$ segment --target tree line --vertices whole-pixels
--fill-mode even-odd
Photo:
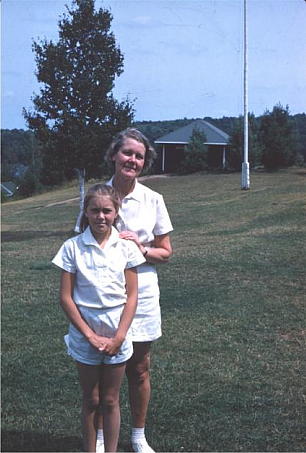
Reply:
[[[249,159],[251,168],[262,166],[269,170],[286,167],[293,165],[304,165],[306,158],[306,114],[289,115],[288,109],[276,104],[271,113],[270,111],[259,117],[249,114]],[[1,129],[2,143],[2,156],[1,177],[2,181],[13,181],[20,186],[25,195],[33,193],[39,188],[51,185],[44,179],[43,166],[43,151],[39,142],[32,131],[19,129]],[[228,164],[231,169],[240,171],[243,152],[243,117],[225,117],[217,119],[206,116],[204,119],[227,133],[230,137],[230,151],[228,155]],[[160,137],[192,122],[196,118],[161,121],[152,121],[130,122],[131,126],[136,127],[144,133],[152,143]],[[187,170],[194,171],[205,169],[205,149],[202,145],[206,137],[197,137],[195,133],[187,152]],[[103,163],[103,147],[97,155],[95,163],[97,167],[94,172],[87,171],[87,178],[98,178],[108,172]],[[63,178],[59,183],[76,177],[76,173],[71,170],[71,177]],[[160,170],[154,168],[155,172]]]
[[[257,117],[251,112],[248,117],[249,128],[248,132],[249,138],[249,161],[252,169],[261,166],[269,170],[274,170],[295,165],[303,165],[306,160],[306,113],[290,115],[288,106],[284,107],[280,104],[276,104],[271,112],[267,111],[262,115]],[[227,168],[234,170],[240,170],[243,159],[244,133],[244,125],[243,116],[238,117],[224,117],[219,119],[208,117],[202,118],[230,135],[229,150],[227,156]],[[195,130],[189,145],[186,149],[185,158],[182,164],[181,172],[196,171],[207,169],[207,147],[203,146],[207,137]],[[198,118],[188,119],[183,120],[156,122],[139,122],[135,125],[153,141],[166,134],[188,124]]]

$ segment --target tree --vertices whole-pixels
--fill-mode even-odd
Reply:
[[[59,39],[57,43],[45,39],[33,43],[37,68],[36,75],[39,82],[43,84],[39,95],[35,95],[33,99],[34,111],[22,110],[29,127],[43,146],[43,163],[41,179],[44,184],[52,185],[74,177],[76,169],[79,175],[84,175],[86,170],[87,177],[100,177],[103,169],[103,155],[114,134],[131,124],[134,109],[128,99],[118,102],[112,94],[115,77],[123,73],[123,56],[110,29],[112,14],[107,10],[101,8],[95,12],[94,0],[73,0],[72,5],[58,22],[59,32]]]
[[[205,133],[195,128],[192,133],[190,140],[184,153],[184,157],[180,165],[180,173],[191,173],[202,170],[207,169],[207,145],[205,144],[207,140]]]
[[[279,168],[286,167],[294,164],[296,152],[296,146],[293,133],[294,129],[294,125],[289,115],[289,107],[284,108],[278,103],[273,109],[271,113],[267,110],[261,119],[260,132],[260,136],[263,148],[263,163],[266,169],[271,170],[275,170]]]
[[[12,180],[14,181],[22,177],[26,170],[31,166],[35,168],[39,167],[39,163],[40,153],[37,141],[35,139],[34,135],[31,131],[27,131],[15,129],[11,130],[3,129],[1,133],[1,179],[4,181]]]
[[[296,147],[296,158],[297,162],[295,162],[299,165],[303,165],[306,160],[306,114],[304,113],[302,114],[297,114],[292,117],[291,118],[295,125],[294,131],[295,135]]]
[[[240,170],[243,158],[244,144],[243,118],[241,115],[235,122],[232,133],[230,136],[230,150],[228,160],[229,167],[236,170]],[[248,113],[248,143],[249,147],[248,152],[250,166],[254,168],[256,166],[262,164],[262,146],[260,142],[259,135],[259,129],[258,122],[255,117],[254,113]]]
[[[229,151],[227,159],[227,163],[230,168],[236,170],[241,169],[241,165],[243,158],[243,148],[244,144],[243,131],[243,118],[241,115],[236,121],[233,127],[233,130],[230,136],[229,145]]]
[[[31,166],[26,172],[22,179],[20,179],[19,184],[18,194],[24,197],[28,197],[32,195],[38,191],[41,187],[41,185],[39,181],[39,179],[35,171]]]

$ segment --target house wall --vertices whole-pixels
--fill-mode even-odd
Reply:
[[[165,173],[175,173],[179,168],[184,156],[184,145],[176,144],[165,144]],[[208,145],[208,154],[207,159],[209,168],[216,169],[223,167],[223,155],[224,145]],[[157,166],[158,171],[161,171],[162,167],[162,145],[159,145],[158,153],[159,157],[158,159]]]
[[[184,145],[167,144],[164,145],[165,149],[165,166],[164,173],[170,173],[177,171],[184,156]],[[157,164],[158,166],[158,170],[161,171],[162,165],[162,150],[163,146],[159,144],[158,153],[158,160]]]
[[[223,167],[223,155],[224,145],[208,145],[208,152],[207,161],[208,167],[214,169],[218,169]]]

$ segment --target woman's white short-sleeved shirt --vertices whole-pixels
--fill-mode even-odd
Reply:
[[[76,274],[74,290],[73,296],[74,302],[78,305],[95,308],[110,308],[122,305],[126,302],[126,294],[124,270],[128,268],[135,267],[146,261],[136,245],[131,241],[127,241],[119,238],[118,232],[113,227],[109,239],[103,249],[98,244],[91,232],[89,226],[83,233],[66,241],[62,246],[52,261],[55,265],[68,272]]]
[[[172,224],[162,195],[141,184],[136,180],[134,190],[123,199],[116,224],[116,228],[120,231],[128,230],[137,233],[141,243],[149,247],[153,243],[154,237],[168,233],[173,230]],[[138,274],[138,301],[137,314],[142,313],[141,299],[156,298],[158,304],[159,292],[157,274],[155,265],[147,263],[145,263],[137,268]],[[113,177],[107,184],[112,185]]]
[[[162,195],[141,184],[136,180],[134,190],[125,197],[122,201],[122,205],[119,211],[118,221],[116,223],[116,228],[120,231],[128,230],[137,233],[140,240],[144,245],[149,246],[153,245],[154,237],[172,232],[173,228]],[[138,279],[138,303],[136,313],[130,328],[132,339],[136,342],[143,342],[155,340],[161,336],[161,317],[159,299],[159,291],[157,271],[155,265],[147,262],[137,267]],[[113,178],[107,184],[112,185]]]
[[[154,240],[154,236],[162,235],[171,232],[173,229],[165,203],[162,195],[141,184],[136,180],[134,190],[125,197],[122,201],[122,205],[119,211],[118,221],[116,223],[116,228],[120,231],[129,230],[137,233],[141,243],[148,245]],[[112,179],[107,183],[112,185]]]

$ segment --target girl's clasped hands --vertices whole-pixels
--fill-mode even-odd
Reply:
[[[100,351],[110,356],[112,356],[116,355],[119,351],[123,341],[123,339],[121,340],[115,337],[111,338],[100,336],[93,332],[93,333],[88,339],[91,345]]]

